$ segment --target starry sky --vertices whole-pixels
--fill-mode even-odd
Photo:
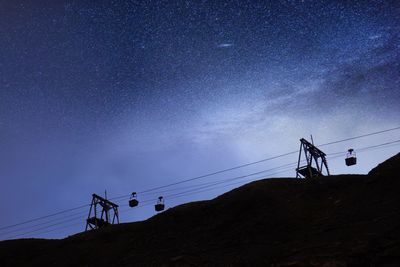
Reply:
[[[0,206],[0,227],[90,202],[92,193],[102,194],[106,188],[109,198],[155,187],[298,149],[299,138],[313,135],[316,145],[400,125],[400,1],[329,1],[325,0],[237,1],[9,1],[3,0],[0,4],[0,202],[9,204]],[[343,159],[329,161],[332,173],[366,173],[378,163],[399,151],[400,146],[389,146],[359,155],[360,164],[350,169],[344,166]],[[323,148],[328,153],[345,152],[350,147],[360,148],[399,139],[399,131]],[[288,157],[202,180],[206,182],[241,175],[297,161],[297,154]],[[167,207],[194,200],[212,198],[237,185],[166,201]],[[145,219],[155,213],[150,207],[121,213],[123,222]],[[81,225],[41,235],[45,237],[61,237],[84,229],[84,218]],[[294,176],[294,168],[275,176]]]

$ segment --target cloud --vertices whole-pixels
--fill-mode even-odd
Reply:
[[[393,113],[394,109],[400,110],[400,93],[399,89],[400,81],[400,55],[398,49],[399,41],[397,37],[393,37],[378,47],[373,48],[345,63],[339,60],[323,72],[321,72],[318,79],[321,82],[315,83],[314,90],[298,91],[299,84],[291,85],[292,88],[291,97],[279,97],[285,103],[281,103],[285,111],[289,111],[295,108],[301,113],[318,112],[322,111],[326,114],[338,110],[351,110],[366,113],[373,113],[379,109],[384,113]],[[315,78],[304,78],[304,80],[318,80]],[[312,83],[308,86],[306,82],[302,87],[309,87]]]
[[[324,97],[336,102],[343,100],[353,102],[374,104],[379,105],[395,100],[400,101],[400,99],[398,87],[400,83],[400,69],[399,65],[400,55],[397,50],[398,50],[392,40],[386,44],[360,56],[360,57],[349,63],[338,67],[327,73],[321,86],[322,96],[315,100],[322,101]]]

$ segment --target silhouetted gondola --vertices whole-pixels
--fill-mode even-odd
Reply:
[[[137,201],[137,196],[136,192],[133,192],[131,195],[129,202],[129,206],[132,207],[136,207],[139,203],[138,199]]]
[[[355,165],[357,162],[356,154],[353,149],[349,149],[347,153],[347,156],[345,160],[346,165],[349,166]]]
[[[164,200],[162,196],[161,195],[158,199],[157,204],[155,205],[155,209],[158,213],[159,212],[163,210],[164,210]]]

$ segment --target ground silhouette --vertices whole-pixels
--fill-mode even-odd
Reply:
[[[374,168],[368,175],[339,175],[308,180],[304,179],[283,178],[267,179],[250,183],[211,200],[185,204],[168,210],[145,221],[111,226],[104,229],[82,233],[60,240],[28,239],[13,240],[0,242],[0,266],[260,266],[400,266],[400,153]]]

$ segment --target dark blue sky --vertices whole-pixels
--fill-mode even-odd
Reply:
[[[100,1],[0,1],[0,201],[11,204],[1,206],[0,227],[88,202],[92,192],[102,193],[107,188],[110,197],[150,188],[297,149],[299,138],[313,134],[318,144],[400,125],[400,1],[331,1],[293,0],[289,1]],[[354,172],[365,173],[377,163],[398,151],[398,145],[366,154],[360,164],[352,169],[345,169],[342,160],[331,164],[333,173]],[[398,132],[328,148],[328,152],[346,151],[348,146],[361,147],[398,139]],[[229,177],[297,161],[295,156],[222,176]],[[142,219],[154,213],[150,208],[120,215],[124,221]],[[170,201],[170,205],[192,200],[213,197],[228,188]],[[81,226],[45,235],[57,237],[81,230]],[[279,175],[293,176],[294,171],[290,170]]]

